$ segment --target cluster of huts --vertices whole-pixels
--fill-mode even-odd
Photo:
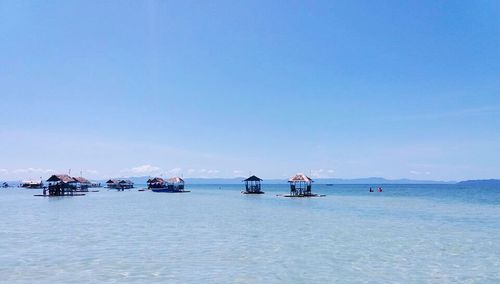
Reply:
[[[106,182],[107,188],[120,190],[122,191],[126,189],[130,189],[134,188],[134,184],[133,182],[129,180],[119,179],[111,179]]]
[[[283,195],[286,197],[312,197],[319,195],[312,193],[312,186],[313,180],[304,174],[297,174],[288,181],[290,185],[290,195]],[[263,194],[261,182],[263,180],[254,175],[242,181],[245,183],[245,191],[241,192],[244,194]]]
[[[183,179],[179,177],[174,177],[169,179],[165,179],[158,177],[147,180],[148,188],[155,192],[190,192],[185,190],[185,183]],[[312,186],[313,180],[304,174],[297,174],[288,181],[290,185],[290,194],[283,196],[288,197],[312,197],[319,195],[312,193]],[[254,175],[242,181],[245,183],[245,190],[241,192],[244,194],[265,194],[262,190],[262,179]]]
[[[185,181],[180,177],[173,177],[169,179],[165,179],[158,177],[154,177],[156,178],[148,179],[147,183],[148,185],[148,189],[152,190],[154,192],[190,192],[186,190],[185,189]]]
[[[64,174],[52,175],[47,181],[48,187],[44,186],[42,181],[36,184],[26,183],[26,187],[35,188],[44,188],[43,196],[59,196],[74,195],[80,192],[88,192],[88,189],[94,185],[89,180],[82,177],[74,177]],[[185,181],[180,177],[174,177],[167,179],[159,177],[155,177],[147,180],[148,189],[154,192],[170,192],[174,193],[189,192],[188,190],[185,190]],[[290,193],[283,196],[288,197],[312,197],[319,195],[312,193],[312,186],[313,180],[304,174],[297,174],[288,181],[290,188]],[[262,179],[253,175],[243,181],[245,185],[245,190],[241,192],[244,194],[265,194],[262,190]],[[134,188],[134,182],[124,179],[111,179],[106,182],[108,189],[115,189],[121,191],[128,189]]]
[[[22,183],[20,187],[29,188],[43,188],[43,196],[65,196],[84,195],[80,192],[88,192],[90,187],[101,187],[100,183],[94,183],[83,177],[72,177],[66,174],[51,175],[53,176],[46,180],[47,184],[46,187],[42,181],[37,182],[27,181]],[[128,180],[109,180],[107,183],[108,188],[111,188],[121,190],[133,188],[134,185],[132,181]]]
[[[48,187],[44,187],[44,195],[55,196],[75,195],[75,193],[82,192],[87,192],[90,187],[91,187],[92,183],[88,179],[81,177],[72,177],[66,174],[60,174],[58,175],[52,175],[46,182],[48,183]]]

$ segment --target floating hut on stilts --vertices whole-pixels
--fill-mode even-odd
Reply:
[[[245,182],[245,191],[241,192],[244,194],[263,194],[265,193],[261,191],[261,181],[263,180],[254,175],[252,175],[252,176],[244,180],[243,182]]]
[[[186,190],[185,189],[185,183],[183,179],[179,177],[174,177],[167,180],[162,179],[157,177],[152,179],[148,180],[148,189],[150,189],[154,192],[180,193],[191,192]]]
[[[183,192],[185,187],[185,182],[182,178],[178,177],[173,177],[167,180],[167,185],[168,189],[173,191],[174,192]]]
[[[304,174],[297,174],[288,181],[290,184],[290,193],[289,195],[285,195],[285,197],[313,197],[318,196],[317,194],[313,194],[312,191],[312,186],[313,180]]]
[[[106,182],[106,184],[108,189],[115,189],[119,191],[123,191],[126,189],[130,189],[134,188],[134,184],[133,182],[129,180],[111,179]],[[148,179],[148,183],[149,185],[149,181]]]
[[[69,183],[74,187],[74,188],[76,192],[88,192],[90,187],[92,183],[87,179],[83,177],[72,177],[73,181]]]
[[[147,183],[148,185],[148,189],[152,189],[163,188],[165,187],[165,183],[166,183],[164,179],[159,177],[154,177],[156,178],[148,179]]]
[[[44,188],[43,196],[66,196],[85,195],[76,193],[77,189],[75,183],[79,183],[75,179],[65,174],[60,175],[53,175],[47,180],[48,184],[48,189]]]

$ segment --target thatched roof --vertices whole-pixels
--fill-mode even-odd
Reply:
[[[290,183],[295,182],[313,182],[313,180],[304,174],[297,174],[289,180]]]
[[[263,180],[254,175],[252,175],[252,176],[244,180],[245,182],[250,181],[261,181]]]
[[[76,182],[83,183],[91,183],[89,180],[83,177],[73,177],[73,178]]]
[[[70,177],[71,176],[64,174],[60,174],[62,175],[53,175],[46,181],[49,182],[60,182],[67,183],[74,182],[75,180],[74,178]]]
[[[129,180],[113,179],[111,179],[106,182],[108,184],[133,184],[133,182]]]
[[[167,180],[169,181],[167,182],[172,183],[184,183],[184,180],[182,178],[178,177],[173,177]]]
[[[163,183],[166,181],[162,178],[156,177],[152,179],[148,182],[151,183]]]

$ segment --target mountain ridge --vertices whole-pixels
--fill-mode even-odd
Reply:
[[[456,184],[456,181],[443,181],[423,180],[401,179],[388,179],[380,177],[369,177],[367,178],[348,179],[334,178],[318,178],[314,179],[316,184]],[[186,183],[195,184],[240,184],[246,177],[236,177],[234,178],[184,178]],[[135,177],[119,178],[122,179],[128,179],[138,184],[145,184],[150,177],[148,176],[142,176],[140,177]],[[265,184],[286,184],[288,180],[286,179],[278,179],[264,179],[262,183]],[[105,183],[107,180],[100,180],[97,182]]]

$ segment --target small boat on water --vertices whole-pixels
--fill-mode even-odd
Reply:
[[[184,193],[191,192],[186,190],[185,189],[185,183],[183,179],[179,177],[174,177],[167,180],[162,179],[157,177],[152,179],[148,180],[148,189],[149,189],[154,192],[173,193]]]
[[[33,189],[40,189],[44,187],[42,180],[26,180],[21,182],[20,187],[24,188]]]

